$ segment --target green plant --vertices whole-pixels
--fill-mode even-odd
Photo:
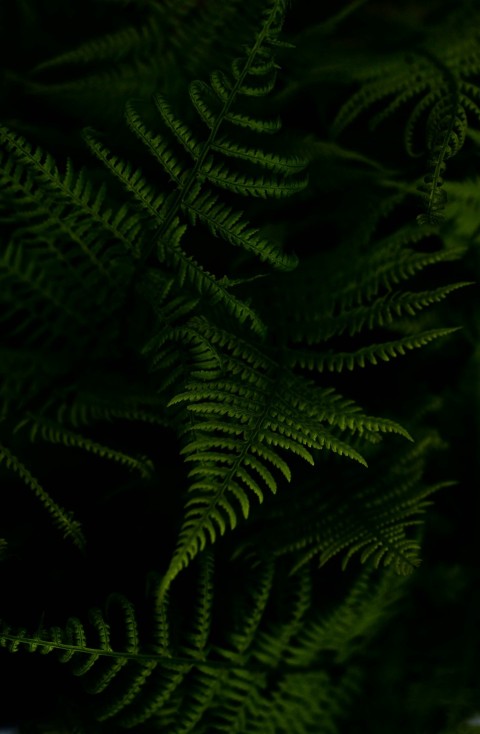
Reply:
[[[469,152],[478,156],[478,10],[470,3],[408,10],[402,21],[388,4],[361,1],[318,9],[284,0],[91,2],[70,8],[79,28],[55,37],[53,21],[66,17],[63,4],[24,1],[4,13],[4,101],[1,106],[0,235],[1,304],[0,460],[6,505],[0,546],[6,600],[0,612],[3,669],[48,676],[46,688],[12,683],[13,693],[29,698],[28,714],[6,713],[25,732],[159,731],[179,733],[384,731],[391,698],[365,721],[364,694],[409,677],[410,669],[389,631],[408,635],[418,616],[415,600],[430,571],[465,594],[473,577],[454,556],[445,568],[430,549],[424,514],[442,524],[436,504],[453,497],[465,481],[456,459],[473,466],[473,452],[455,438],[461,424],[470,440],[475,431],[466,407],[473,394],[478,403],[478,312],[471,316],[479,229]],[[463,689],[446,700],[408,706],[410,731],[464,725],[474,706],[469,659]],[[357,25],[387,36],[395,50],[361,47]],[[416,170],[400,150],[402,135],[411,158],[424,134],[426,158]],[[443,192],[444,161],[454,157],[450,193],[449,205]],[[19,58],[7,30],[16,28],[27,52]],[[417,27],[419,11],[429,19],[422,34]],[[44,57],[49,37],[55,55]],[[372,134],[361,126],[368,116]]]

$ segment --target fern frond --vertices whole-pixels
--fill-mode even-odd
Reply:
[[[205,651],[209,638],[211,628],[214,590],[214,558],[212,553],[207,551],[200,558],[200,571],[197,584],[198,590],[198,602],[196,606],[194,618],[191,627],[186,636],[186,645],[182,645],[185,652],[191,652],[192,655],[199,655]]]
[[[392,566],[397,574],[408,575],[420,564],[420,545],[418,537],[411,535],[411,529],[424,524],[420,518],[430,504],[429,497],[438,490],[456,483],[447,481],[426,486],[422,481],[426,457],[430,451],[443,447],[437,436],[431,434],[424,437],[408,450],[403,452],[383,473],[372,464],[373,472],[370,482],[363,487],[356,487],[354,492],[340,501],[332,496],[319,510],[312,535],[308,530],[297,547],[299,555],[291,571],[292,574],[313,558],[318,556],[320,567],[337,555],[342,554],[342,569],[346,567],[353,557],[359,555],[361,563],[371,562],[376,569],[381,565]],[[329,517],[329,522],[323,526],[323,517]],[[290,552],[295,548],[291,544]],[[287,552],[287,545],[282,552]]]
[[[301,630],[312,604],[312,579],[309,567],[305,565],[292,578],[286,590],[288,598],[282,607],[282,622],[270,625],[268,630],[261,630],[256,637],[253,652],[254,658],[270,668],[274,668],[283,663],[286,654],[295,638]]]
[[[289,651],[287,658],[289,664],[301,666],[312,666],[324,651],[329,650],[333,652],[338,663],[344,661],[354,654],[355,650],[368,643],[372,630],[377,629],[381,619],[385,620],[399,598],[405,584],[405,578],[396,576],[390,571],[379,576],[367,567],[356,579],[350,590],[339,605],[327,614],[318,612],[312,620],[302,628],[293,647]]]
[[[244,128],[256,133],[274,134],[281,130],[281,122],[279,118],[269,119],[260,119],[238,112],[231,112],[224,116],[226,121],[241,128]]]
[[[223,209],[211,195],[203,196],[202,188],[206,180],[241,195],[275,197],[292,194],[305,186],[305,179],[295,178],[302,167],[297,159],[293,168],[280,156],[266,154],[255,162],[255,167],[274,169],[274,174],[253,176],[241,171],[233,171],[225,164],[216,162],[212,154],[221,152],[214,146],[223,145],[222,151],[228,158],[255,154],[255,148],[228,147],[229,136],[219,131],[226,121],[234,121],[255,130],[256,123],[252,118],[232,110],[238,99],[248,89],[241,87],[252,69],[257,81],[264,72],[254,65],[259,57],[265,65],[265,59],[272,57],[267,44],[275,45],[281,23],[283,3],[275,0],[264,15],[264,21],[253,46],[247,49],[247,57],[233,63],[232,70],[235,81],[231,85],[220,72],[213,72],[211,87],[202,82],[193,82],[191,86],[191,101],[211,127],[207,139],[200,140],[175,116],[166,100],[161,96],[156,96],[156,104],[164,123],[169,131],[193,159],[193,166],[187,166],[177,155],[164,134],[151,134],[132,105],[127,107],[126,117],[128,125],[159,163],[175,186],[177,192],[165,201],[152,205],[153,196],[141,172],[120,160],[87,133],[86,138],[91,149],[112,171],[139,201],[153,219],[155,232],[143,258],[147,258],[155,245],[168,257],[175,253],[174,261],[180,272],[180,281],[186,276],[201,292],[230,305],[229,310],[243,321],[249,316],[258,330],[259,322],[247,307],[229,295],[213,276],[207,273],[187,254],[179,256],[178,243],[184,226],[180,224],[179,215],[182,211],[193,221],[197,218],[206,223],[212,233],[223,236],[229,242],[256,251],[262,259],[284,267],[286,259],[274,255],[272,247],[265,244],[241,217],[227,207]],[[174,247],[165,248],[163,241],[173,237],[176,242]]]
[[[269,263],[278,270],[290,271],[296,267],[298,260],[295,255],[283,253],[275,244],[270,242],[259,234],[257,229],[253,229],[243,217],[243,212],[237,211],[221,202],[213,192],[204,188],[198,191],[193,190],[186,203],[186,212],[193,226],[198,218],[210,231],[215,236],[220,236],[231,244],[253,253],[262,261]]]
[[[344,307],[354,302],[355,297],[359,303],[373,297],[382,289],[391,290],[395,286],[421,272],[430,265],[457,260],[465,254],[465,248],[460,245],[425,252],[414,248],[426,237],[438,235],[438,230],[432,227],[413,230],[412,227],[406,226],[386,238],[375,243],[367,257],[362,259],[361,268],[359,262],[354,265],[355,273],[359,277],[359,287],[356,297],[354,293],[355,289],[351,282],[342,282],[339,289]],[[352,270],[347,276],[348,280]]]
[[[429,166],[433,171],[426,176],[420,188],[422,192],[426,207],[426,213],[418,216],[417,221],[421,224],[436,224],[444,219],[442,213],[446,200],[446,194],[443,188],[443,182],[442,175],[445,170],[445,160],[457,154],[464,144],[467,128],[467,119],[465,111],[459,100],[458,92],[455,85],[451,93],[451,98],[441,98],[432,108],[427,120],[426,127],[427,149],[429,153]]]
[[[51,443],[80,448],[105,459],[120,463],[131,470],[138,471],[143,478],[147,478],[151,476],[153,469],[153,463],[145,457],[135,457],[101,444],[68,429],[62,425],[38,416],[30,415],[15,426],[15,432],[28,426],[30,440],[34,441],[39,438]]]
[[[105,390],[100,394],[93,394],[85,392],[80,392],[70,401],[60,403],[56,409],[55,420],[61,425],[65,424],[77,429],[82,426],[90,425],[100,421],[109,421],[124,420],[155,424],[162,426],[168,426],[169,424],[165,415],[165,403],[156,396],[139,393],[126,396],[120,391],[109,395]]]
[[[169,607],[168,606],[169,599],[164,599],[161,603],[155,602],[153,625],[153,639],[145,658],[153,661],[157,658],[166,663],[165,667],[155,671],[155,676],[150,676],[151,668],[146,678],[142,679],[142,689],[136,687],[134,700],[128,700],[129,705],[122,713],[122,725],[126,728],[134,728],[150,720],[167,706],[171,699],[175,697],[191,670],[195,660],[190,656],[186,659],[175,661],[172,655]],[[154,595],[160,579],[155,578],[152,588],[152,595]],[[143,686],[144,679],[147,686]],[[140,675],[143,666],[140,666]]]
[[[381,240],[371,242],[365,250],[352,253],[351,245],[345,245],[341,253],[343,268],[338,269],[337,253],[311,256],[289,278],[289,289],[285,290],[281,277],[267,285],[260,297],[266,303],[280,303],[277,314],[284,343],[286,364],[304,369],[338,371],[385,361],[426,344],[430,340],[450,333],[427,329],[423,337],[412,319],[413,333],[405,332],[402,317],[415,317],[419,313],[471,283],[466,282],[454,283],[434,289],[414,292],[405,289],[404,283],[432,266],[457,259],[465,253],[463,242],[453,240],[440,249],[425,251],[421,243],[426,234],[437,236],[435,229],[422,231],[417,227],[406,227]],[[376,343],[359,344],[350,352],[345,350],[344,342],[329,344],[329,340],[352,336],[383,328],[388,328],[388,336],[383,343],[381,335],[375,334]],[[310,274],[321,267],[330,286],[326,296]],[[401,332],[394,338],[394,331]]]
[[[267,679],[265,673],[247,671],[240,668],[231,672],[222,689],[222,697],[216,701],[217,711],[215,718],[216,730],[220,732],[243,731],[252,711],[258,712],[260,707],[263,695],[267,687]]]
[[[38,629],[35,634],[28,634],[24,629],[14,630],[2,621],[0,625],[0,645],[11,652],[26,651],[32,653],[55,654],[60,663],[68,664],[73,674],[83,679],[85,689],[100,700],[94,708],[96,721],[102,722],[111,720],[123,728],[134,728],[158,718],[180,694],[185,706],[175,714],[175,725],[171,724],[171,731],[186,732],[193,731],[194,724],[207,715],[210,704],[220,699],[229,706],[239,707],[235,697],[238,679],[246,679],[250,671],[242,670],[269,600],[273,579],[273,564],[262,564],[254,570],[254,584],[249,590],[249,597],[229,638],[230,647],[216,650],[224,660],[207,659],[212,612],[212,557],[207,554],[202,559],[199,581],[199,595],[196,601],[191,632],[187,632],[188,648],[172,639],[169,629],[172,615],[168,608],[168,599],[156,603],[152,644],[145,647],[141,641],[138,619],[132,604],[120,594],[112,594],[107,601],[107,613],[115,612],[115,633],[99,609],[91,609],[89,618],[96,639],[90,643],[91,634],[78,618],[70,618],[64,628]],[[265,677],[265,673],[254,672],[253,677]]]
[[[164,206],[166,198],[164,193],[157,190],[148,184],[140,168],[135,169],[128,163],[120,159],[111,152],[108,148],[98,141],[91,130],[84,130],[84,138],[89,148],[119,180],[125,188],[127,192],[133,196],[139,204],[157,224],[163,222],[162,210]]]
[[[310,370],[340,372],[344,369],[352,370],[357,367],[364,367],[368,364],[376,365],[383,361],[387,362],[398,356],[405,355],[407,351],[420,348],[439,338],[449,335],[457,331],[462,327],[453,327],[449,328],[439,328],[421,332],[378,344],[370,345],[349,353],[336,351],[321,353],[303,350],[292,350],[287,357],[288,365],[297,366]]]
[[[242,212],[234,210],[219,200],[211,190],[194,187],[181,207],[194,226],[197,219],[205,224],[214,236],[220,236],[232,244],[253,252],[262,260],[270,263],[277,268],[290,269],[296,265],[296,258],[282,253],[264,238],[257,236],[258,230],[252,229],[244,218]],[[164,220],[163,209],[166,200],[156,193],[144,180],[140,171],[133,171],[130,166],[124,164],[91,136],[87,134],[86,138],[90,148],[106,164],[125,186],[125,187],[160,225]],[[179,162],[173,158],[170,149],[162,143],[160,137],[153,137],[146,129],[132,107],[127,107],[127,118],[132,129],[148,146],[174,181],[179,185],[185,172]],[[196,145],[190,137],[186,138],[182,134],[183,144],[193,149]],[[189,136],[189,130],[184,135]]]
[[[58,505],[27,468],[3,443],[0,447],[0,463],[5,463],[6,467],[16,474],[29,489],[30,488],[43,505],[46,510],[51,516],[54,523],[63,533],[65,537],[70,537],[76,546],[82,551],[85,545],[85,540],[79,522],[73,519],[71,514]]]
[[[77,243],[90,263],[96,267],[107,280],[111,281],[113,269],[106,266],[104,250],[99,252],[99,244],[104,245],[106,237],[112,238],[123,246],[125,252],[137,252],[141,221],[125,204],[114,211],[106,207],[104,202],[106,193],[104,186],[95,191],[84,169],[76,173],[71,162],[67,161],[65,172],[61,173],[52,156],[39,148],[35,148],[22,137],[13,133],[6,128],[0,126],[0,141],[18,162],[16,166],[10,158],[2,172],[3,185],[8,185],[10,194],[16,194],[22,207],[28,208],[28,216],[32,217],[32,204],[37,211],[37,216],[47,220],[50,228],[54,222],[55,231],[61,231]],[[114,254],[115,250],[109,250],[110,263]]]
[[[172,734],[189,734],[198,731],[198,725],[202,731],[202,721],[205,717],[205,712],[215,704],[218,693],[222,686],[222,682],[221,678],[218,674],[214,674],[209,670],[202,670],[200,675],[197,678],[195,687],[184,700],[184,707],[182,711],[181,722],[172,732]]]
[[[246,519],[250,512],[250,493],[263,502],[265,489],[275,493],[277,488],[276,470],[289,482],[291,477],[290,468],[280,452],[286,451],[314,464],[313,451],[328,450],[355,460],[365,465],[365,460],[349,441],[338,437],[337,432],[348,432],[368,435],[380,432],[395,432],[409,438],[408,433],[392,421],[365,416],[349,401],[344,401],[331,390],[321,389],[288,372],[285,368],[228,333],[197,322],[197,326],[221,353],[222,376],[188,381],[185,390],[170,401],[171,406],[186,404],[189,417],[185,416],[185,434],[188,442],[182,450],[185,460],[194,464],[188,475],[193,479],[177,547],[161,588],[161,596],[176,576],[194,557],[220,534],[236,527],[238,508]]]
[[[275,568],[271,559],[261,560],[254,557],[250,562],[253,573],[253,582],[248,592],[248,600],[244,602],[244,609],[237,609],[238,622],[236,630],[230,634],[230,640],[234,647],[234,651],[221,650],[222,655],[236,662],[249,651],[255,638],[269,600],[274,580]]]
[[[389,687],[393,663],[401,676],[405,654],[382,629],[408,585],[425,593],[453,580],[442,594],[452,600],[469,575],[452,568],[422,584],[422,532],[437,491],[454,483],[445,480],[448,455],[429,465],[430,449],[446,446],[428,425],[439,425],[453,440],[453,458],[466,458],[474,423],[467,409],[476,396],[478,318],[474,310],[462,319],[462,288],[473,281],[474,247],[480,240],[480,207],[476,183],[443,184],[444,167],[453,156],[452,173],[476,162],[480,136],[467,128],[480,122],[480,59],[478,22],[450,28],[441,15],[452,0],[394,15],[365,0],[348,0],[332,15],[321,5],[308,7],[308,29],[297,12],[282,35],[288,0],[102,0],[70,9],[52,0],[42,18],[34,0],[20,0],[17,8],[0,7],[0,35],[8,68],[0,78],[5,103],[0,135],[0,459],[7,487],[25,483],[62,532],[83,548],[80,524],[42,486],[63,478],[87,515],[97,512],[95,555],[73,565],[41,537],[32,557],[30,503],[23,516],[12,499],[11,529],[0,526],[0,559],[7,543],[4,610],[0,638],[5,668],[14,652],[21,671],[46,659],[54,681],[67,672],[77,677],[38,719],[24,713],[18,727],[33,734],[92,734],[125,730],[179,734],[328,734],[361,729],[362,714],[371,715],[372,732],[383,728],[366,702]],[[338,135],[370,116],[372,131],[389,119],[392,127],[376,140],[375,154],[348,147],[319,139],[343,81],[359,85],[332,126]],[[396,114],[404,114],[406,153],[425,157],[425,170],[402,166],[393,146]],[[430,343],[433,349],[384,370],[385,388],[356,368],[392,360]],[[429,610],[418,620],[407,606],[396,620],[400,640],[413,630],[422,637]],[[111,595],[104,609],[86,610],[110,577],[133,596]],[[439,341],[463,321],[465,330],[454,359],[434,360],[445,352]],[[404,225],[421,181],[425,202],[424,225]],[[408,682],[400,729],[419,697],[416,680]],[[101,470],[94,500],[81,490],[97,463]],[[441,712],[427,721],[424,705],[415,724],[434,730]],[[449,221],[439,227],[445,188],[451,200]],[[18,696],[35,712],[27,675]],[[153,481],[150,455],[163,473],[162,492]],[[374,47],[355,36],[358,28],[375,32]],[[77,597],[78,616],[59,622]],[[298,43],[297,60],[289,61],[290,37]],[[480,19],[473,0],[466,0],[471,20]],[[339,24],[358,8],[362,11],[344,29]],[[32,633],[23,628],[39,615],[42,621]],[[51,31],[57,18],[66,40]],[[124,481],[121,466],[137,474]],[[12,23],[19,29],[17,58]],[[372,48],[396,49],[381,57]],[[312,187],[306,190],[309,161]]]
[[[278,155],[256,148],[250,148],[249,146],[240,144],[225,137],[224,139],[220,138],[212,147],[214,151],[222,154],[227,157],[232,157],[244,160],[254,165],[259,165],[286,176],[299,173],[305,169],[307,162],[305,159],[297,155],[288,156],[279,154]]]
[[[332,126],[332,134],[336,138],[362,114],[367,111],[377,102],[393,95],[397,95],[387,108],[387,112],[382,114],[382,118],[392,113],[411,98],[421,94],[427,89],[439,84],[440,74],[438,68],[432,66],[424,56],[414,56],[410,54],[406,60],[405,55],[389,60],[377,59],[375,64],[363,71],[360,89],[350,97],[337,114]],[[415,84],[410,82],[415,74]],[[407,78],[410,84],[407,87]]]
[[[189,375],[200,379],[218,376],[221,365],[221,358],[219,354],[203,335],[195,327],[195,322],[194,318],[181,325],[173,323],[177,315],[184,316],[192,310],[183,298],[177,298],[172,302],[167,302],[164,306],[157,303],[155,310],[158,320],[154,336],[144,345],[143,354],[148,358],[150,365],[150,370],[163,373],[164,377],[162,384],[159,388],[159,392],[170,390],[175,383],[183,384],[184,379]],[[178,349],[187,351],[184,360],[178,360]],[[188,356],[191,360],[191,371],[188,370]]]
[[[299,675],[294,673],[284,676],[275,687],[269,697],[259,695],[255,706],[256,715],[250,718],[248,725],[252,734],[287,734],[294,732],[313,731],[320,725],[322,733],[335,734],[338,730],[335,721],[340,718],[345,706],[353,695],[349,690],[353,678],[357,671],[351,670],[334,682],[326,672],[317,670]]]
[[[225,402],[219,386],[209,386],[207,394],[200,392],[201,384],[189,385],[191,392],[176,397],[171,404],[187,400],[205,418],[210,418],[212,409],[215,415],[228,416],[236,421],[232,426],[226,421],[229,430],[226,436],[216,435],[216,430],[224,432],[222,422],[204,421],[195,424],[195,439],[184,448],[188,460],[198,464],[190,473],[195,479],[190,491],[195,494],[187,503],[187,512],[176,553],[165,579],[161,593],[185,565],[207,544],[207,534],[214,543],[218,528],[223,535],[227,527],[227,519],[232,530],[237,523],[236,512],[226,494],[231,493],[240,505],[244,517],[248,517],[250,504],[247,491],[255,493],[259,500],[263,501],[263,490],[258,478],[251,473],[253,469],[272,492],[276,490],[276,482],[269,468],[264,465],[266,459],[289,480],[291,472],[274,449],[263,447],[261,437],[268,428],[269,411],[275,397],[268,394],[262,395],[257,386],[256,397],[262,401],[255,412],[244,399],[237,401],[239,407]],[[289,443],[292,450],[296,450],[307,459],[311,458],[309,452],[292,439]],[[233,397],[238,389],[234,383],[229,387]],[[199,402],[203,398],[207,398],[208,402]],[[244,412],[248,405],[249,413]],[[276,439],[272,436],[269,443]]]
[[[228,167],[222,164],[216,164],[212,159],[206,161],[202,169],[202,174],[210,183],[242,196],[253,196],[263,198],[282,198],[293,194],[305,188],[306,184],[306,179],[300,179],[292,182],[287,179],[283,179],[275,177],[260,176],[255,178],[249,175],[241,173],[231,173]]]
[[[396,318],[404,316],[414,316],[420,311],[447,298],[450,294],[461,288],[472,285],[472,282],[460,282],[430,290],[419,292],[399,291],[389,292],[385,295],[378,297],[370,303],[341,311],[337,316],[325,317],[318,325],[318,332],[309,331],[308,342],[312,344],[327,340],[335,336],[340,336],[347,332],[350,337],[367,329],[371,330],[377,327],[384,327],[394,324]],[[295,341],[300,341],[300,336],[296,335]]]
[[[74,674],[82,676],[94,669],[99,661],[106,659],[109,663],[107,675],[105,669],[92,687],[92,692],[100,692],[132,657],[134,660],[138,653],[137,624],[132,604],[119,594],[111,596],[110,604],[115,602],[124,615],[125,651],[121,653],[112,650],[110,627],[100,610],[94,608],[88,616],[97,636],[98,646],[88,646],[86,631],[82,622],[76,618],[69,618],[65,628],[54,627],[49,630],[39,629],[36,634],[28,635],[24,629],[14,634],[10,627],[3,622],[0,637],[0,645],[15,653],[24,647],[29,653],[39,652],[43,654],[56,653],[61,663],[71,663]]]
[[[175,268],[177,277],[181,286],[187,281],[193,286],[194,290],[202,296],[209,296],[213,305],[222,304],[228,313],[237,319],[239,323],[248,322],[253,331],[263,337],[266,332],[266,327],[254,310],[248,305],[233,295],[228,288],[228,280],[225,284],[203,268],[193,257],[186,254],[179,246],[179,240],[185,230],[179,227],[179,221],[174,221],[170,230],[165,233],[165,242],[168,243],[164,251],[165,261]]]
[[[99,609],[93,609],[90,613],[89,617],[97,639],[97,645],[89,644],[86,630],[82,622],[75,618],[71,618],[63,630],[59,627],[48,630],[41,629],[34,635],[27,635],[24,629],[14,632],[4,623],[0,632],[0,644],[12,653],[24,648],[29,652],[39,652],[43,654],[55,653],[61,663],[69,663],[74,675],[84,678],[86,690],[92,694],[101,695],[101,702],[96,714],[97,721],[104,721],[118,717],[124,709],[128,710],[138,697],[159,665],[161,656],[144,653],[140,647],[138,632],[138,624],[133,606],[128,600],[117,593],[109,598],[108,607],[115,606],[121,614],[124,639],[121,652],[112,649],[110,626]],[[109,699],[105,694],[114,688],[116,693]]]
[[[127,253],[135,251],[140,222],[124,205],[115,213],[104,206],[105,189],[95,192],[84,170],[77,175],[69,162],[64,175],[60,173],[52,158],[5,130],[0,130],[0,136],[13,154],[3,172],[3,181],[8,187],[8,193],[13,199],[10,205],[15,207],[16,230],[11,243],[5,250],[4,261],[7,266],[14,258],[18,275],[22,259],[26,259],[24,278],[34,288],[38,287],[41,279],[51,282],[48,290],[51,294],[55,283],[68,290],[72,308],[63,300],[56,307],[77,321],[81,317],[74,301],[86,298],[92,287],[96,289],[97,301],[89,318],[105,318],[118,305],[118,288],[123,286],[131,268]],[[43,271],[35,280],[33,269]],[[13,163],[16,157],[21,162]]]
[[[476,86],[465,79],[471,72],[466,61],[468,40],[457,40],[458,57],[453,54],[447,59],[432,45],[421,48],[413,53],[398,55],[389,62],[371,67],[361,81],[361,87],[342,107],[333,124],[332,133],[336,137],[348,126],[380,100],[391,98],[386,107],[371,119],[371,128],[375,129],[383,121],[415,97],[419,98],[409,115],[405,128],[404,139],[407,152],[416,157],[413,142],[417,125],[425,116],[425,146],[428,156],[428,166],[430,170],[419,187],[425,204],[425,212],[417,217],[419,224],[437,224],[442,221],[446,200],[442,176],[445,169],[445,160],[457,154],[463,146],[468,125],[466,110],[470,111],[479,121],[478,92]]]

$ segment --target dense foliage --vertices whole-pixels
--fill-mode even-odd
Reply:
[[[345,732],[447,734],[474,731],[478,704],[478,499],[479,329],[478,293],[480,109],[480,10],[473,0],[427,2],[267,0],[21,0],[0,5],[2,67],[0,109],[0,468],[4,509],[0,526],[0,667],[3,685],[0,725],[16,726],[21,734],[62,734],[131,731],[176,734],[339,734]]]

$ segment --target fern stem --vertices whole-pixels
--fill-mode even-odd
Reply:
[[[257,36],[255,44],[248,56],[241,72],[236,79],[227,98],[226,98],[213,126],[210,131],[208,137],[202,145],[198,157],[193,166],[184,185],[178,189],[167,214],[162,223],[155,231],[140,260],[140,265],[143,266],[151,253],[158,239],[169,227],[178,213],[186,197],[201,176],[201,171],[207,157],[211,152],[222,124],[225,120],[252,65],[258,52],[263,45],[276,16],[277,1],[274,6],[261,31]]]

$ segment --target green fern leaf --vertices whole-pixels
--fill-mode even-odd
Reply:
[[[392,613],[405,584],[405,579],[388,572],[380,576],[373,574],[371,569],[366,569],[357,578],[340,605],[328,614],[317,613],[316,617],[303,627],[294,647],[289,651],[288,660],[290,664],[298,666],[312,666],[325,649],[334,651],[336,661],[341,662],[353,655],[355,650],[368,643],[370,630],[378,625],[381,617],[385,620],[388,612]]]
[[[414,349],[420,348],[439,338],[447,336],[457,331],[462,327],[433,329],[386,342],[370,345],[349,353],[332,351],[325,353],[310,352],[305,350],[292,351],[288,357],[288,363],[292,366],[298,366],[310,370],[340,372],[344,369],[352,370],[357,367],[363,367],[367,364],[377,365],[382,361],[389,361],[394,358]]]
[[[68,513],[56,503],[22,462],[4,445],[0,445],[0,463],[3,463],[18,476],[26,486],[30,488],[43,505],[46,510],[51,516],[53,521],[64,534],[65,537],[70,537],[76,546],[83,551],[85,544],[85,540],[79,522],[72,519],[71,513]]]
[[[426,147],[430,172],[425,177],[419,188],[427,210],[416,218],[421,225],[437,224],[442,221],[446,200],[442,176],[445,169],[445,160],[457,154],[463,146],[468,125],[466,111],[470,110],[479,121],[478,93],[475,85],[468,82],[465,77],[474,72],[476,65],[470,70],[467,62],[470,38],[464,38],[465,28],[452,43],[452,52],[447,60],[443,61],[442,49],[426,46],[412,53],[399,55],[384,63],[378,63],[364,72],[360,88],[341,108],[333,125],[333,135],[337,136],[348,126],[380,100],[393,98],[382,111],[371,119],[372,130],[413,98],[420,97],[411,111],[405,128],[404,139],[407,152],[416,157],[413,142],[416,126],[429,110],[426,122]]]
[[[162,582],[160,599],[179,572],[210,542],[215,542],[218,533],[223,534],[237,526],[237,506],[246,519],[250,513],[250,492],[263,502],[265,487],[271,492],[277,492],[276,470],[290,481],[290,470],[278,449],[301,457],[311,465],[315,462],[311,451],[329,450],[367,465],[364,459],[349,441],[338,437],[328,424],[340,430],[369,434],[380,432],[396,432],[408,438],[410,434],[392,421],[372,418],[358,414],[349,402],[342,404],[332,390],[321,390],[295,376],[282,372],[282,368],[230,335],[207,326],[204,332],[222,352],[223,377],[188,382],[186,391],[175,396],[170,402],[170,407],[186,403],[189,416],[185,429],[188,442],[182,450],[186,460],[195,464],[189,475],[193,481],[189,491],[191,495],[186,504],[186,514],[172,562]]]
[[[281,252],[278,247],[259,234],[258,230],[250,227],[240,211],[236,211],[222,203],[214,193],[209,190],[202,189],[198,191],[193,190],[186,203],[186,211],[193,226],[198,219],[207,226],[214,236],[220,236],[231,244],[253,253],[261,260],[270,264],[278,270],[290,271],[296,267],[298,260],[296,256]]]
[[[103,445],[68,429],[60,424],[31,415],[16,425],[15,432],[28,426],[30,439],[34,441],[39,437],[46,441],[84,449],[89,452],[111,461],[115,461],[133,470],[137,470],[144,479],[151,476],[153,469],[153,463],[145,457],[137,458]]]
[[[100,232],[100,228],[123,244],[127,252],[133,249],[134,238],[138,233],[140,223],[125,206],[118,208],[114,213],[103,206],[105,195],[105,188],[95,191],[83,168],[77,175],[70,161],[67,161],[65,173],[61,174],[51,155],[38,148],[31,146],[24,138],[13,133],[4,127],[0,127],[0,140],[26,170],[48,190],[42,189],[42,197],[48,193],[52,200],[72,209],[74,214],[88,219],[90,226],[97,225],[97,232]],[[20,184],[22,176],[22,167],[11,171],[11,181]],[[31,188],[31,183],[27,180],[24,185]]]
[[[228,167],[222,164],[216,164],[213,159],[207,159],[201,169],[202,174],[210,183],[242,196],[252,196],[264,198],[282,198],[288,196],[305,188],[307,184],[307,179],[298,179],[293,182],[288,179],[283,179],[275,177],[267,177],[263,176],[255,178],[245,174],[231,173]]]

